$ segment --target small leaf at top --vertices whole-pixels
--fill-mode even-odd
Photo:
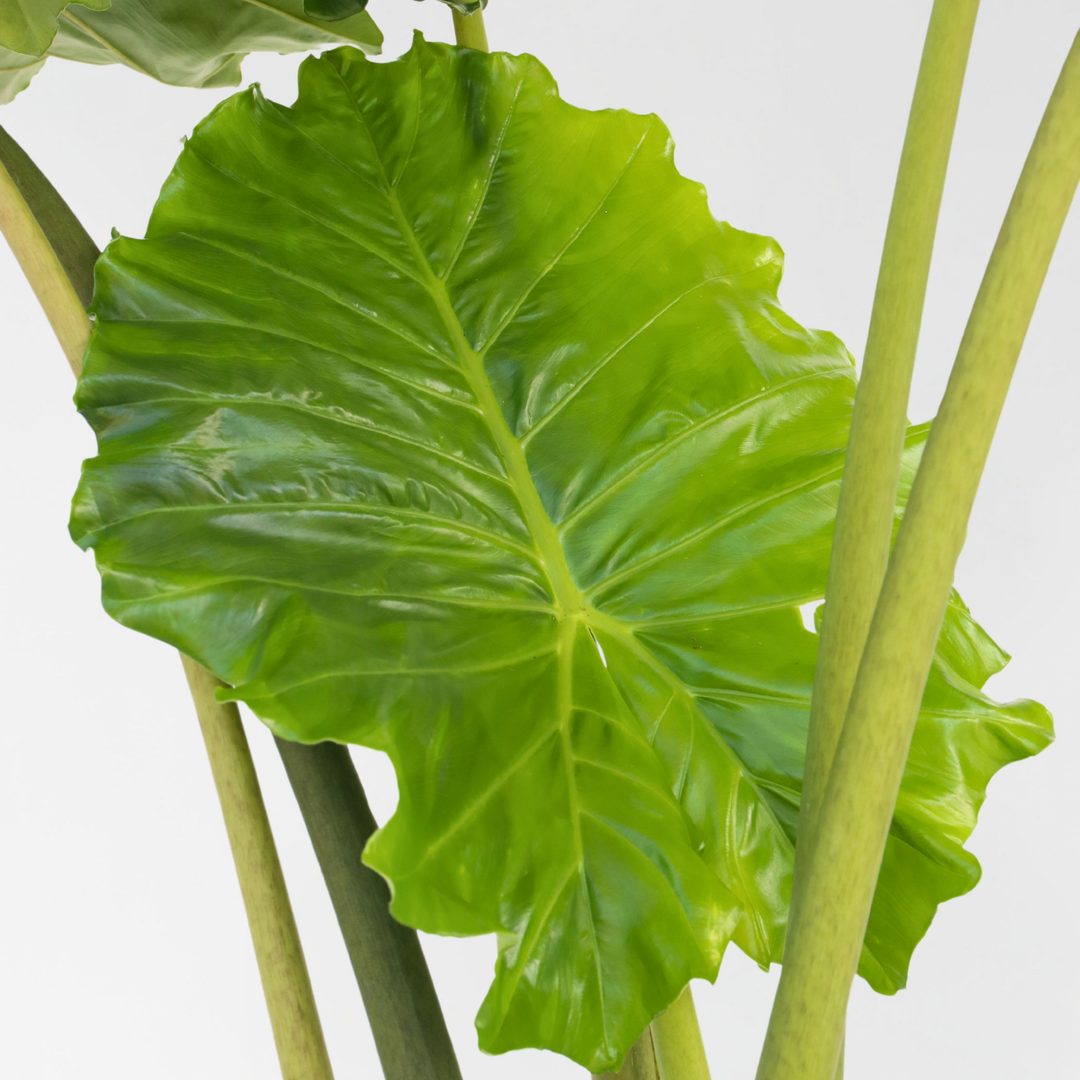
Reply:
[[[74,502],[72,535],[97,553],[106,609],[123,623],[171,642],[210,668],[282,736],[363,743],[388,752],[399,778],[400,806],[364,855],[392,883],[394,915],[430,933],[500,935],[495,981],[477,1017],[482,1048],[550,1047],[599,1072],[615,1067],[651,1017],[672,1002],[690,977],[713,977],[729,936],[764,966],[782,955],[816,636],[804,629],[797,607],[822,596],[854,386],[854,365],[835,336],[802,329],[777,304],[782,255],[775,242],[714,221],[701,188],[676,173],[668,130],[654,117],[570,108],[537,60],[428,44],[419,39],[402,61],[374,65],[348,48],[303,63],[297,105],[285,109],[252,90],[227,101],[195,130],[163,190],[144,241],[116,240],[99,262],[96,326],[77,400],[99,438]],[[974,885],[978,863],[962,848],[993,771],[1049,742],[1049,716],[1031,701],[996,706],[979,689],[1004,658],[954,597],[929,679],[859,968],[882,991],[902,985],[910,955],[940,901]],[[905,465],[908,484],[926,429],[912,430]]]

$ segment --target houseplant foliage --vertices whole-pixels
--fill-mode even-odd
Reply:
[[[849,356],[835,337],[799,328],[776,303],[782,255],[775,243],[713,221],[702,190],[675,172],[669,135],[656,118],[570,108],[538,61],[416,42],[402,61],[375,66],[349,48],[302,65],[299,102],[289,110],[248,91],[223,104],[196,130],[164,188],[144,241],[116,240],[99,263],[95,330],[77,400],[100,440],[75,498],[72,535],[96,552],[109,614],[198,658],[284,738],[365,743],[391,755],[402,795],[397,814],[367,847],[366,860],[391,881],[395,916],[432,933],[500,933],[497,977],[477,1019],[484,1049],[547,1046],[597,1071],[616,1065],[645,1025],[694,977],[713,978],[729,937],[762,965],[781,958],[815,645],[796,608],[821,596],[855,379]],[[1006,660],[953,596],[938,646],[879,880],[859,969],[877,990],[895,991],[938,903],[975,885],[978,863],[962,849],[991,774],[1004,763],[1039,751],[1052,737],[1048,714],[1031,701],[996,706],[979,689]],[[909,434],[901,503],[926,432]]]
[[[86,4],[66,4],[60,0],[23,0],[20,4],[4,5],[0,18],[0,104],[10,100],[27,85],[49,56],[96,64],[122,63],[172,85],[203,87],[239,85],[243,56],[254,51],[295,52],[327,44],[349,43],[377,53],[383,37],[365,11],[335,15],[332,23],[299,0],[116,0],[91,0]]]

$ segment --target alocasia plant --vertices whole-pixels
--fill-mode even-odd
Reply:
[[[803,627],[797,608],[821,596],[855,378],[849,356],[835,337],[798,327],[776,303],[782,256],[776,243],[715,222],[700,188],[674,171],[669,134],[655,117],[571,109],[537,60],[416,43],[401,62],[375,66],[349,48],[303,64],[298,104],[284,109],[250,90],[219,107],[188,142],[142,241],[116,240],[99,263],[95,329],[77,402],[98,433],[99,456],[86,464],[71,523],[77,541],[96,550],[108,611],[125,624],[172,642],[214,671],[282,737],[360,742],[389,752],[400,780],[399,812],[369,844],[366,859],[392,882],[394,915],[432,933],[500,933],[498,973],[478,1020],[483,1047],[549,1046],[598,1071],[616,1065],[645,1025],[694,977],[713,977],[729,936],[763,965],[781,957],[816,638]],[[895,991],[938,903],[973,886],[978,864],[962,848],[992,772],[1050,741],[1049,715],[1031,701],[996,706],[979,689],[1005,659],[953,597],[925,696],[866,935],[861,971],[878,990]],[[910,433],[905,489],[926,431]]]
[[[24,88],[49,56],[96,64],[120,63],[173,85],[208,87],[238,85],[241,63],[246,54],[257,51],[295,52],[326,44],[348,43],[377,52],[383,37],[366,12],[344,13],[327,22],[301,0],[110,0],[91,0],[86,4],[68,4],[61,0],[24,0],[0,7],[0,103],[8,101]]]

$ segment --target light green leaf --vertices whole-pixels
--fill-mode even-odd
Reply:
[[[0,104],[7,104],[19,93],[28,86],[31,80],[44,65],[45,59],[39,59],[5,50],[0,48]]]
[[[209,87],[238,85],[242,60],[250,52],[267,51],[285,53],[306,50],[329,44],[356,44],[368,52],[378,52],[383,37],[366,11],[327,23],[306,14],[303,0],[114,0],[108,10],[92,11],[74,4],[60,12],[58,30],[53,13],[55,37],[47,47],[47,55],[94,64],[121,63],[164,82],[180,86]],[[31,57],[12,56],[10,63],[0,53],[0,103],[9,100],[28,83],[5,89],[3,69],[34,62]],[[25,0],[32,5],[41,0]]]
[[[99,457],[87,463],[72,515],[73,537],[96,552],[107,611],[123,623],[178,645],[223,678],[281,735],[304,740],[331,738],[385,749],[398,772],[400,807],[365,855],[392,883],[395,916],[432,933],[501,935],[496,978],[477,1020],[483,1048],[551,1047],[597,1072],[616,1065],[650,1017],[672,1001],[690,976],[712,977],[729,934],[761,964],[780,959],[816,636],[804,629],[797,607],[821,596],[855,380],[850,357],[835,337],[801,328],[776,303],[782,256],[775,242],[714,221],[701,188],[677,175],[669,133],[655,117],[568,107],[537,60],[423,43],[398,62],[374,65],[350,49],[305,62],[293,109],[247,92],[226,102],[195,130],[161,196],[144,241],[116,240],[99,263],[96,327],[77,401],[98,434]],[[972,886],[974,860],[963,849],[989,774],[1049,741],[1049,716],[1032,702],[995,706],[978,689],[1002,657],[956,602],[951,608],[916,736],[861,967],[879,989],[894,989],[938,901]],[[924,433],[913,432],[909,473]]]

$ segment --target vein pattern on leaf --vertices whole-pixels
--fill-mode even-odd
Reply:
[[[615,1067],[646,1024],[694,977],[713,978],[729,937],[765,966],[782,951],[816,636],[803,629],[797,606],[822,595],[854,382],[851,360],[836,338],[798,326],[778,306],[779,247],[712,219],[702,189],[674,171],[670,138],[657,118],[570,108],[538,61],[417,42],[403,60],[377,66],[347,48],[302,65],[299,101],[289,110],[248,91],[223,104],[195,131],[164,188],[144,241],[116,240],[99,265],[96,327],[77,401],[98,434],[99,456],[86,464],[72,517],[73,536],[96,552],[107,610],[123,623],[171,642],[207,665],[282,736],[363,743],[387,751],[399,776],[400,806],[364,855],[392,884],[395,916],[432,933],[501,935],[495,980],[477,1019],[483,1048],[550,1047],[599,1072]],[[956,600],[949,611],[879,885],[860,969],[879,990],[895,991],[939,901],[973,886],[978,866],[963,849],[989,776],[1005,762],[1038,751],[1050,737],[1049,717],[1030,701],[996,706],[978,688],[1004,659]],[[908,477],[926,432],[912,430]]]

